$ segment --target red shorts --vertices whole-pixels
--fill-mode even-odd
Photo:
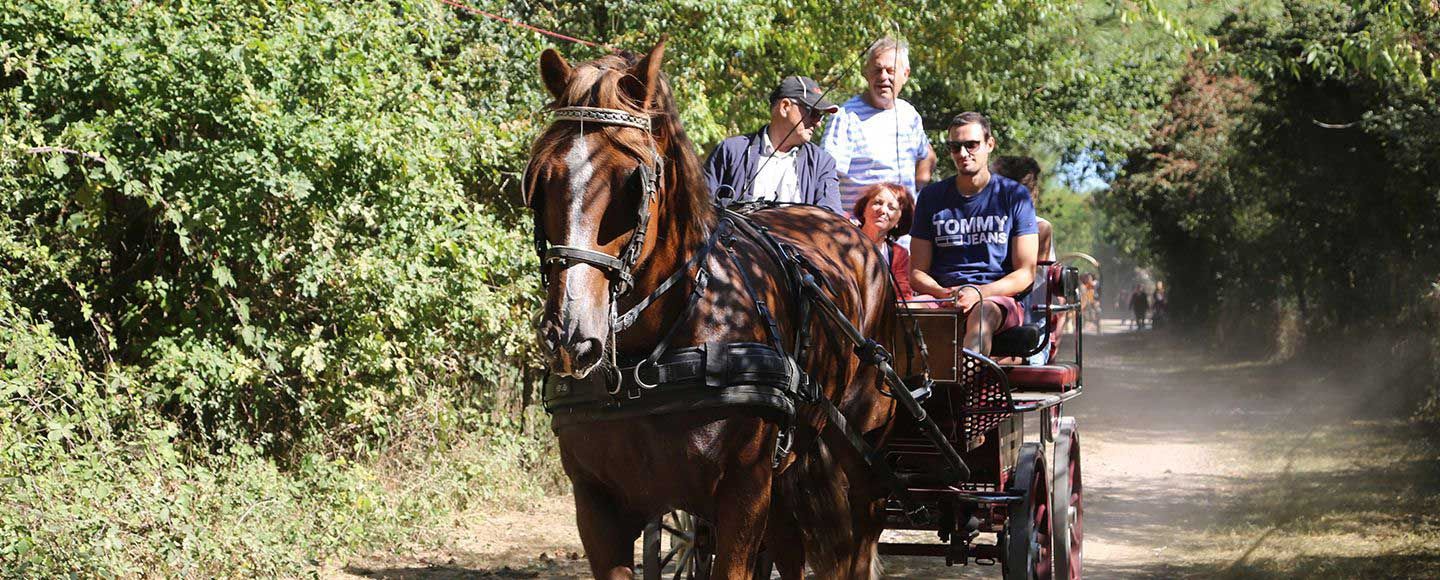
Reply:
[[[1003,319],[999,328],[995,329],[993,334],[1022,325],[1025,318],[1023,305],[1016,301],[1013,297],[1007,296],[992,296],[985,299],[987,301],[999,307],[1003,315]]]

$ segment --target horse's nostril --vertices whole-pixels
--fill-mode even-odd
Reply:
[[[597,339],[591,338],[580,342],[575,346],[573,351],[575,364],[576,369],[588,369],[599,361],[602,351],[601,342]]]
[[[560,332],[556,325],[546,324],[541,332],[542,348],[548,353],[552,354],[557,353],[560,345]]]

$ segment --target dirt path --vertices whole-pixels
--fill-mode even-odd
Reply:
[[[1392,410],[1379,408],[1383,387],[1337,384],[1311,371],[1261,362],[1219,362],[1196,344],[1145,331],[1087,338],[1086,394],[1066,409],[1080,420],[1086,482],[1086,576],[1093,578],[1440,578],[1440,450],[1414,428],[1389,418]],[[356,560],[331,575],[397,578],[587,578],[568,497],[553,497],[513,512],[476,514],[461,521],[442,548],[420,553],[379,555]],[[950,567],[925,558],[886,558],[886,576],[894,578],[999,578],[998,568]]]

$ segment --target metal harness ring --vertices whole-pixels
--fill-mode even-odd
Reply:
[[[632,378],[636,385],[643,389],[648,390],[653,389],[659,385],[659,380],[655,383],[647,383],[641,379],[640,372],[645,363],[648,362],[648,358],[637,363],[632,372]],[[653,362],[651,366],[655,366]]]

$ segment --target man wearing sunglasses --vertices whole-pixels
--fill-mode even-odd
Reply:
[[[785,77],[770,96],[770,123],[756,132],[727,138],[712,151],[705,165],[705,176],[712,195],[724,203],[762,201],[819,205],[842,215],[834,158],[810,141],[823,115],[834,112],[838,107],[824,98],[825,91],[811,78],[799,76]]]
[[[955,300],[957,307],[968,313],[965,347],[988,355],[993,334],[1024,323],[1023,306],[1014,298],[1029,291],[1033,282],[1038,250],[1037,220],[1029,191],[1022,184],[989,171],[989,156],[995,146],[988,119],[978,113],[969,112],[956,116],[950,124],[946,146],[957,168],[957,176],[927,186],[919,193],[911,233],[911,281],[914,292]]]

